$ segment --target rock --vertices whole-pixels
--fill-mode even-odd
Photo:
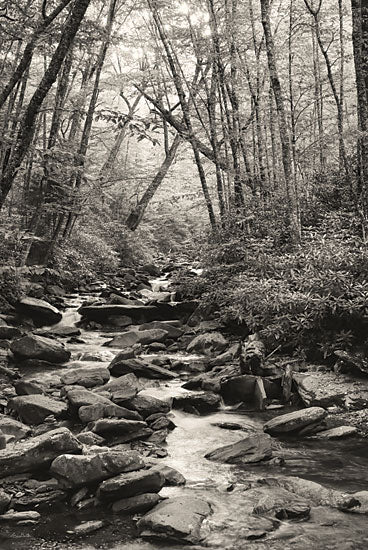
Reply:
[[[65,296],[65,292],[64,289],[57,285],[47,285],[46,289],[46,293],[53,296],[61,297]]]
[[[54,340],[33,334],[26,336],[14,341],[11,346],[11,350],[17,359],[35,359],[47,361],[51,363],[64,363],[70,359],[71,353],[65,349],[63,345]]]
[[[171,486],[180,486],[186,484],[186,480],[184,476],[180,472],[173,468],[163,464],[157,464],[151,467],[152,470],[159,471],[163,475],[165,480],[164,485]]]
[[[187,352],[190,353],[197,352],[207,354],[211,354],[215,352],[221,352],[227,347],[228,343],[221,333],[217,332],[212,332],[199,335],[192,340],[187,347]]]
[[[247,516],[242,516],[242,520],[241,535],[242,539],[246,539],[250,541],[257,540],[263,538],[277,527],[278,522],[263,517]]]
[[[110,347],[119,348],[123,348],[130,347],[136,344],[140,344],[145,345],[150,344],[154,342],[161,342],[167,339],[169,333],[165,330],[159,329],[152,329],[150,330],[144,330],[140,331],[136,330],[129,331],[122,334],[116,336],[110,341],[106,344]]]
[[[100,482],[121,473],[135,471],[144,468],[144,462],[140,455],[135,451],[127,451],[125,452],[112,450],[107,452],[103,452],[93,455],[79,455],[65,454],[58,457],[52,462],[50,470],[62,483],[65,487],[74,488],[93,483]]]
[[[86,432],[82,432],[76,436],[77,440],[84,445],[91,446],[97,446],[102,445],[105,443],[105,439],[97,434],[94,433],[90,431]]]
[[[321,421],[327,416],[327,412],[323,408],[317,407],[311,407],[279,416],[265,423],[264,428],[265,432],[273,435],[296,432],[310,424]]]
[[[75,527],[70,531],[69,532],[74,534],[76,535],[83,536],[94,532],[104,527],[106,524],[104,521],[100,520],[89,520],[91,521],[87,521],[83,522]]]
[[[14,387],[17,394],[18,395],[25,395],[44,394],[44,389],[40,384],[38,381],[27,380],[25,379],[20,379],[14,383]]]
[[[211,512],[211,508],[207,502],[198,498],[187,496],[180,496],[182,497],[170,498],[160,503],[138,521],[137,525],[138,531],[141,537],[155,540],[158,539],[165,539],[172,543],[198,544],[202,538],[200,532],[202,522]]]
[[[338,358],[340,362],[355,370],[357,370],[364,373],[364,374],[368,374],[368,362],[365,354],[361,353],[349,353],[343,350],[335,350],[334,355]]]
[[[60,327],[56,327],[47,331],[48,333],[49,334],[66,338],[69,338],[75,336],[80,336],[81,334],[81,330],[75,327],[61,326]]]
[[[86,424],[93,421],[100,419],[112,417],[119,418],[123,418],[129,420],[142,420],[142,417],[135,411],[130,410],[119,406],[113,403],[109,404],[101,403],[97,403],[93,405],[84,406],[80,407],[78,411],[78,415],[82,423]]]
[[[181,337],[185,332],[177,326],[173,324],[169,321],[154,321],[152,322],[143,324],[139,326],[139,331],[146,330],[163,330],[168,333],[168,338],[176,339]],[[179,323],[179,321],[176,322]]]
[[[8,508],[10,503],[12,499],[10,495],[7,494],[4,490],[0,489],[0,515],[5,513]]]
[[[253,510],[253,513],[261,515],[268,515],[271,513],[278,519],[282,520],[295,519],[309,519],[311,507],[308,502],[303,498],[281,488],[278,488],[271,491],[265,496],[261,497],[259,501]]]
[[[37,326],[48,325],[53,325],[57,323],[62,319],[62,315],[59,310],[47,302],[39,299],[29,297],[25,297],[19,301],[16,305],[16,309],[23,315],[32,319]]]
[[[106,435],[108,438],[108,445],[111,447],[116,448],[116,446],[128,443],[134,442],[138,442],[143,444],[141,440],[147,440],[154,432],[150,428],[146,426],[136,431],[132,432],[121,433],[120,435],[115,435],[111,433]],[[140,448],[131,446],[132,449],[136,449],[141,452]],[[142,454],[146,454],[143,449]]]
[[[82,446],[67,428],[59,428],[26,441],[22,441],[8,447],[7,449],[0,451],[0,477],[4,477],[17,474],[24,472],[31,472],[43,468],[47,468],[55,458],[61,454],[68,453],[73,453],[77,454],[81,453]]]
[[[262,378],[258,376],[255,382],[254,391],[254,398],[253,400],[255,404],[256,409],[260,411],[264,411],[266,409],[267,399],[266,391],[265,390],[263,380]]]
[[[137,378],[133,373],[130,373],[111,380],[101,388],[101,390],[110,392],[112,401],[117,404],[122,403],[126,401],[135,397],[141,387]]]
[[[221,404],[221,400],[220,396],[214,393],[209,392],[205,392],[200,394],[180,396],[173,398],[173,408],[183,410],[183,411],[198,414],[206,414],[214,411],[218,409]]]
[[[129,316],[136,324],[141,324],[157,320],[157,321],[174,320],[183,318],[187,320],[197,307],[197,302],[191,301],[192,302],[169,303],[161,303],[154,305],[101,305],[83,306],[78,310],[81,315],[89,320],[105,323],[107,318],[119,316]]]
[[[53,415],[57,418],[61,418],[66,417],[68,407],[65,402],[56,400],[44,395],[35,394],[31,395],[19,396],[9,400],[8,405],[9,408],[17,413],[20,419],[27,424],[40,424],[48,415]]]
[[[78,360],[84,362],[105,362],[110,361],[115,357],[114,353],[108,350],[95,350],[97,351],[83,352],[79,353],[78,356]],[[133,355],[134,357],[134,352]]]
[[[10,511],[2,515],[0,515],[0,521],[7,522],[14,522],[29,521],[27,520],[34,522],[34,521],[38,521],[41,517],[40,513],[36,511],[26,511],[18,512]]]
[[[159,495],[156,493],[146,493],[119,500],[113,503],[112,507],[112,511],[115,513],[129,514],[140,513],[144,513],[152,509],[161,500]]]
[[[103,436],[112,435],[130,434],[131,433],[138,432],[139,430],[147,427],[146,423],[142,421],[131,420],[121,419],[114,419],[111,418],[107,419],[100,419],[92,423],[91,427],[91,431],[98,434]]]
[[[151,470],[144,470],[120,475],[116,477],[104,481],[99,487],[97,495],[100,500],[105,501],[114,501],[146,493],[156,493],[160,491],[164,484],[164,477],[160,472]]]
[[[151,416],[147,418],[146,421],[154,431],[162,430],[165,429],[172,430],[177,426],[166,416],[161,416],[152,421],[150,421]],[[156,415],[151,415],[154,417]]]
[[[265,460],[269,460],[272,456],[272,440],[270,436],[262,433],[258,433],[249,436],[233,444],[218,448],[206,454],[205,458],[209,460],[225,463],[234,464],[243,464],[256,463]]]
[[[155,277],[159,277],[161,273],[161,271],[159,267],[154,264],[150,263],[151,264],[146,264],[142,266],[142,271],[146,272],[149,275]]]
[[[167,369],[146,362],[140,359],[130,359],[113,362],[109,365],[110,372],[114,376],[120,376],[125,374],[132,373],[138,377],[142,377],[152,379],[172,379],[176,377],[176,375]]]
[[[15,327],[7,326],[1,326],[0,324],[0,340],[10,340],[14,338],[18,338],[22,335],[22,331],[19,329]]]
[[[248,375],[244,374],[246,375],[234,376],[224,379],[221,383],[221,387],[220,392],[226,402],[232,402],[232,403],[241,401],[246,402],[253,401],[255,385],[257,377],[253,375]]]
[[[17,441],[26,437],[31,434],[31,429],[26,425],[16,420],[11,417],[1,414],[0,417],[0,431],[7,436],[12,436],[16,442]]]
[[[80,363],[76,362],[68,365],[68,372],[67,372],[61,376],[61,382],[65,385],[77,385],[89,388],[105,384],[109,380],[110,376],[109,370],[105,367],[97,366],[79,367]],[[75,366],[78,366],[76,369]]]
[[[82,389],[67,389],[66,396],[72,408],[78,409],[82,406],[86,406],[93,405],[101,403],[107,405],[113,405],[112,401],[106,397],[97,393],[90,391]]]
[[[144,419],[156,413],[168,413],[170,410],[170,405],[167,403],[157,398],[151,396],[139,394],[137,396],[130,400],[126,403],[126,407],[135,409]]]
[[[342,406],[349,409],[362,409],[368,407],[368,380],[365,378],[361,378],[357,386],[356,379],[353,375],[340,375],[330,372],[316,372],[308,374],[293,373],[293,379],[298,393],[305,405],[310,406],[320,406],[324,407],[335,406]]]
[[[242,374],[263,375],[263,366],[265,354],[265,347],[262,341],[259,339],[257,334],[249,336],[247,340],[242,344],[240,354],[240,370]]]
[[[340,426],[327,430],[321,431],[315,436],[319,439],[339,439],[349,437],[358,433],[358,429],[353,426]],[[1,422],[0,427],[1,429]]]

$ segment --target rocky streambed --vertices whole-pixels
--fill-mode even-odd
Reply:
[[[195,303],[174,302],[167,278],[156,279],[152,287],[131,290],[127,284],[114,289],[94,287],[98,294],[64,297],[67,307],[62,315],[50,305],[28,297],[17,306],[17,316],[3,316],[0,328],[3,343],[0,456],[0,550],[39,548],[76,549],[109,548],[127,550],[181,549],[186,547],[236,550],[245,548],[270,549],[362,549],[368,546],[367,518],[368,508],[368,457],[366,440],[353,422],[347,426],[346,419],[366,411],[364,378],[356,385],[356,376],[318,369],[303,372],[284,358],[266,362],[255,343],[239,352],[239,343],[213,321],[199,319]]]

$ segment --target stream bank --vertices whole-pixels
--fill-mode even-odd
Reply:
[[[255,410],[253,400],[239,399],[237,392],[254,391],[254,375],[241,373],[233,344],[205,323],[198,330],[188,322],[196,305],[172,302],[173,295],[167,291],[170,281],[167,277],[157,279],[139,296],[137,289],[91,287],[82,295],[65,297],[67,307],[57,324],[25,332],[54,342],[57,354],[61,353],[60,342],[68,341],[62,349],[70,354],[69,360],[54,363],[48,359],[20,359],[19,342],[24,337],[18,334],[11,345],[15,377],[3,385],[3,407],[8,418],[18,417],[23,421],[22,430],[33,430],[22,438],[9,434],[6,448],[0,452],[0,465],[6,454],[37,438],[62,428],[70,432],[69,449],[65,448],[46,460],[43,467],[26,466],[25,473],[2,477],[2,489],[12,499],[4,509],[0,545],[1,550],[37,548],[78,549],[107,548],[127,550],[182,549],[189,543],[196,548],[242,549],[321,548],[362,549],[367,547],[366,516],[367,502],[368,464],[366,442],[359,433],[350,438],[336,440],[320,439],[320,434],[311,432],[312,437],[302,437],[293,430],[270,437],[263,434],[268,421],[300,408],[283,404],[280,398],[265,397],[265,411]],[[162,464],[174,469],[165,479],[158,476],[128,499],[150,494],[178,504],[170,527],[145,524],[140,533],[148,532],[148,541],[138,537],[137,522],[143,514],[112,512],[111,506],[122,499],[110,488],[111,500],[101,499],[108,480],[128,479],[130,472],[113,472],[88,482],[75,483],[73,487],[66,487],[61,465],[58,470],[54,462],[74,449],[71,456],[87,457],[86,464],[98,455],[134,458],[137,468],[132,472],[148,472]],[[309,408],[322,409],[321,420],[340,414],[341,391],[330,401],[325,397],[330,383],[323,388],[324,396],[314,394]],[[208,460],[206,454],[257,436],[262,447],[243,447],[243,453],[227,456],[231,463]],[[39,395],[56,401],[59,407],[36,423],[29,422],[40,412]],[[35,396],[31,412],[11,406],[16,395]],[[7,508],[40,514],[11,520]],[[262,378],[263,386],[274,391],[275,378]],[[109,409],[86,403],[91,400],[101,404],[105,398],[110,400]],[[136,436],[120,429],[134,426],[128,422],[135,422]],[[199,522],[195,534],[188,526],[194,517]],[[67,468],[65,472],[70,481],[77,470]],[[81,408],[91,421],[81,423]],[[30,316],[29,302],[27,316],[23,305],[22,319]]]

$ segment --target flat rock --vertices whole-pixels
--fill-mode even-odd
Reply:
[[[197,352],[207,354],[211,354],[215,352],[222,352],[226,347],[229,344],[222,334],[218,332],[211,332],[207,333],[201,334],[196,337],[188,344],[187,348],[187,352],[190,353]]]
[[[120,475],[102,482],[99,487],[97,495],[100,500],[105,501],[114,501],[146,493],[156,493],[160,491],[164,484],[164,477],[160,472],[152,470],[142,470],[139,471]]]
[[[71,533],[76,534],[74,535],[84,536],[88,534],[92,533],[103,528],[106,524],[104,521],[100,520],[89,520],[91,521],[87,521],[83,522],[72,529]]]
[[[95,403],[97,404],[84,406],[80,407],[78,411],[78,415],[82,423],[86,424],[100,419],[109,418],[123,418],[129,420],[142,420],[142,417],[136,412],[117,405],[113,403],[109,404],[101,403]]]
[[[32,395],[28,395],[20,396],[10,399],[8,403],[9,408],[17,413],[20,419],[27,424],[40,424],[48,415],[53,415],[57,418],[61,418],[66,417],[68,408],[66,403],[62,401],[59,401],[47,396],[38,394],[34,394]]]
[[[99,446],[104,444],[105,443],[105,439],[97,434],[94,433],[90,431],[86,431],[88,432],[82,432],[76,436],[77,440],[84,445],[91,446]]]
[[[144,461],[138,452],[134,451],[112,451],[98,453],[94,455],[79,455],[65,454],[58,457],[52,462],[50,469],[53,475],[61,481],[64,486],[74,488],[92,483],[99,482],[122,473],[134,471],[144,468]]]
[[[105,437],[108,435],[123,435],[132,433],[137,432],[142,429],[147,427],[146,423],[142,421],[119,419],[113,419],[101,419],[96,421],[92,423],[91,427],[91,431]]]
[[[323,408],[317,407],[311,407],[279,416],[265,423],[264,427],[264,431],[272,435],[297,432],[307,426],[323,420],[327,416],[327,412]]]
[[[63,345],[55,340],[54,340],[33,334],[31,335],[25,336],[12,342],[11,346],[11,350],[16,358],[17,359],[32,359],[43,360],[52,363],[64,363],[70,359],[71,353],[65,349]]]
[[[125,514],[144,513],[152,509],[156,505],[158,504],[161,499],[157,493],[146,493],[123,499],[117,501],[112,504],[112,511],[115,513]]]
[[[116,336],[110,341],[106,345],[110,347],[119,348],[125,348],[130,347],[136,344],[140,344],[145,345],[150,344],[154,342],[162,342],[168,338],[168,333],[166,330],[158,329],[151,329],[149,330],[144,330],[140,331],[136,330],[129,331],[122,334]]]
[[[41,517],[40,513],[36,511],[22,511],[18,512],[10,511],[2,515],[0,515],[0,521],[5,522],[13,522],[30,521],[35,522],[33,521],[38,521]]]
[[[198,498],[187,496],[180,496],[182,497],[170,498],[160,503],[138,521],[137,525],[138,531],[141,537],[155,540],[166,540],[172,543],[198,544],[202,539],[200,531],[202,523],[207,516],[211,513],[211,508],[207,502]]]
[[[313,437],[320,439],[339,439],[348,437],[358,434],[358,429],[353,426],[340,426],[331,429],[322,431]],[[1,423],[0,426],[1,429]]]
[[[81,367],[79,366],[75,367],[75,364],[68,365],[68,372],[67,372],[61,376],[61,382],[66,385],[74,385],[74,384],[88,388],[102,385],[109,381],[110,375],[109,371],[106,367],[96,366]],[[76,363],[78,365],[80,363]]]
[[[62,315],[59,310],[47,302],[46,301],[30,297],[25,297],[16,304],[16,308],[21,314],[31,318],[37,326],[48,325],[52,325],[58,323],[62,319]]]
[[[5,449],[0,451],[0,478],[25,472],[31,472],[39,469],[48,467],[55,458],[61,454],[68,453],[79,454],[82,450],[82,446],[67,428],[59,428],[36,437],[10,445]]]
[[[133,359],[122,360],[113,362],[108,366],[110,371],[113,376],[119,376],[131,373],[138,377],[142,377],[152,379],[172,379],[176,377],[176,374],[165,368],[148,363],[140,359],[131,358]]]
[[[272,440],[270,436],[262,433],[251,435],[235,443],[218,448],[206,454],[205,457],[209,460],[225,463],[234,464],[244,464],[255,463],[270,459],[272,456]]]
[[[104,322],[110,317],[121,316],[129,316],[136,324],[141,324],[157,320],[160,321],[182,319],[187,319],[195,310],[198,305],[196,301],[190,301],[172,304],[170,303],[161,303],[154,305],[99,305],[83,306],[78,310],[81,315],[89,320]]]
[[[218,410],[221,404],[221,400],[220,396],[214,393],[208,392],[204,392],[199,394],[190,394],[183,396],[175,397],[173,401],[173,408],[183,410],[183,411],[198,414],[207,414],[216,410]]]

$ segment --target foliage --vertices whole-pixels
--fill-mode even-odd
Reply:
[[[239,231],[239,239],[227,240],[208,244],[206,263],[207,267],[204,278],[189,283],[184,290],[187,295],[200,294],[204,305],[216,304],[218,317],[225,322],[245,323],[251,332],[259,332],[266,342],[270,351],[279,346],[282,350],[306,355],[311,359],[331,358],[334,349],[349,348],[364,337],[368,318],[368,250],[351,230],[343,227],[348,224],[349,217],[329,215],[320,230],[312,229],[305,232],[303,245],[291,250],[280,251],[270,238],[247,238]]]

